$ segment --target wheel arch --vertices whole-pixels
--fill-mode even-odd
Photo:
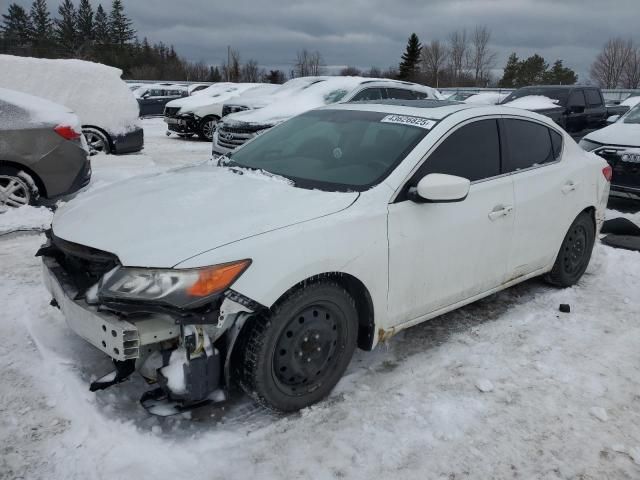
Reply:
[[[15,169],[19,171],[23,171],[29,175],[33,180],[38,188],[39,192],[38,193],[40,197],[47,198],[47,190],[45,184],[37,173],[28,167],[16,162],[9,161],[5,160],[0,160],[0,167],[10,167]]]
[[[104,134],[107,139],[109,143],[110,152],[114,152],[115,146],[112,136],[103,128],[99,127],[95,125],[88,124],[84,124],[80,127],[83,129],[88,128],[97,130]]]

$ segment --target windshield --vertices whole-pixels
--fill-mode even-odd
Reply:
[[[558,101],[562,105],[566,105],[568,97],[569,91],[568,89],[553,88],[525,87],[512,92],[508,97],[504,99],[502,103],[506,103],[525,96],[544,96]]]
[[[638,104],[630,110],[624,115],[623,119],[623,123],[634,124],[640,124],[640,104]]]
[[[380,182],[401,162],[426,135],[434,122],[423,118],[392,115],[376,112],[337,110],[320,110],[304,113],[260,135],[231,155],[227,165],[261,170],[293,180],[297,186],[304,188],[316,188],[333,191],[364,190]]]

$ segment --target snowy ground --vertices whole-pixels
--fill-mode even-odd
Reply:
[[[67,329],[60,312],[48,306],[49,297],[41,283],[39,260],[33,256],[43,237],[30,231],[0,236],[0,465],[0,478],[51,479],[230,479],[263,478],[528,479],[640,479],[640,254],[597,245],[593,262],[577,287],[557,291],[535,279],[458,311],[405,331],[374,352],[357,354],[346,375],[329,399],[296,415],[277,416],[256,407],[241,395],[222,408],[203,408],[189,416],[161,419],[147,415],[136,402],[146,387],[137,379],[97,394],[88,392],[88,381],[110,370],[108,360]],[[161,120],[145,120],[146,146],[142,154],[117,157],[95,157],[92,189],[133,176],[208,158],[210,144],[164,137]],[[29,208],[18,214],[0,216],[0,232],[46,224],[48,212]],[[640,223],[640,215],[621,203],[625,215]],[[571,314],[558,313],[559,303],[570,303]]]

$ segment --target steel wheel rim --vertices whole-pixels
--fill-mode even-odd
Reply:
[[[204,123],[202,128],[203,132],[203,133],[207,139],[212,139],[213,135],[213,133],[215,130],[217,122],[215,120],[211,120]]]
[[[319,303],[304,308],[290,320],[282,331],[277,341],[273,355],[272,369],[274,378],[280,390],[291,396],[298,396],[316,390],[335,369],[343,346],[340,341],[343,333],[344,318],[340,310],[331,304]]]
[[[106,147],[104,139],[99,135],[95,133],[91,132],[85,132],[84,134],[88,145],[91,152],[100,153],[104,151]]]
[[[584,259],[587,249],[587,232],[585,227],[581,225],[577,225],[569,232],[567,246],[566,244],[563,259],[563,265],[565,272],[571,275],[575,274],[580,271],[584,263]]]
[[[5,175],[0,175],[0,209],[4,210],[10,207],[15,208],[29,204],[31,197],[31,193],[28,185],[25,181],[18,177]]]

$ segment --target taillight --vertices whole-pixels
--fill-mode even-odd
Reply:
[[[76,132],[71,126],[61,124],[55,127],[54,130],[59,135],[67,140],[75,140],[81,137],[81,133]]]
[[[609,165],[608,165],[602,169],[602,172],[607,182],[611,182],[612,176],[612,167]]]

